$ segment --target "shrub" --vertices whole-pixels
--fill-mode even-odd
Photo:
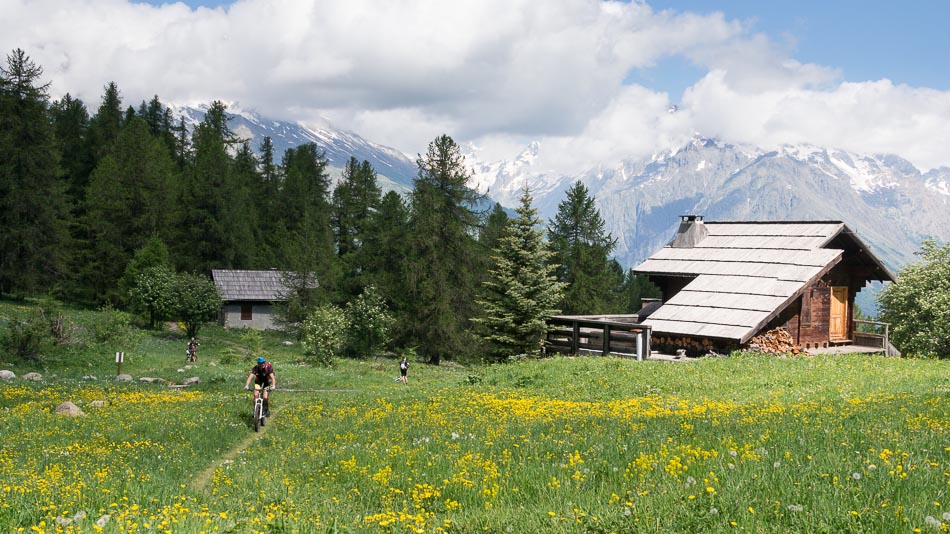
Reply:
[[[239,355],[237,351],[231,348],[226,348],[220,352],[219,359],[220,363],[226,365],[230,365],[236,363],[239,359]]]
[[[93,339],[96,343],[110,343],[125,344],[131,342],[134,336],[134,331],[131,325],[132,321],[131,315],[125,312],[114,309],[111,305],[107,305],[99,310],[100,313],[96,314],[91,326],[91,332]]]
[[[252,329],[245,329],[240,336],[242,342],[249,352],[249,355],[254,359],[262,355],[264,351],[263,346],[263,334],[261,331]]]
[[[23,361],[38,361],[44,352],[53,345],[53,338],[47,326],[34,318],[24,320],[17,318],[12,318],[0,337],[0,345],[5,353]]]
[[[368,286],[361,295],[347,305],[346,310],[347,326],[345,352],[350,357],[369,357],[375,355],[389,343],[389,332],[395,321],[389,312],[382,297],[374,286]]]
[[[301,327],[301,334],[305,357],[309,362],[323,366],[328,367],[332,364],[332,360],[338,355],[344,346],[346,340],[345,335],[347,325],[344,311],[337,306],[325,305],[312,312],[303,323]]]
[[[891,323],[891,336],[894,343],[901,351],[918,356],[950,358],[950,244],[939,246],[933,241],[925,241],[920,252],[921,261],[904,267],[898,275],[899,282],[887,285],[879,296],[881,308],[881,321]]]

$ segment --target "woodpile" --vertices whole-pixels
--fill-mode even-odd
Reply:
[[[683,354],[690,356],[699,356],[713,352],[717,348],[710,339],[699,339],[687,337],[669,336],[653,336],[651,342],[654,349],[667,354],[677,354],[681,351],[685,351]]]
[[[754,352],[770,354],[798,354],[800,350],[789,332],[784,327],[779,327],[774,329],[761,333],[748,341],[743,350],[750,352]]]

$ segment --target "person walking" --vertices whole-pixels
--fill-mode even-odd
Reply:
[[[186,361],[196,362],[197,358],[197,350],[200,345],[196,340],[196,338],[192,337],[189,342],[186,351]]]
[[[408,384],[407,377],[407,373],[409,365],[406,357],[404,356],[400,363],[400,381],[407,385]]]

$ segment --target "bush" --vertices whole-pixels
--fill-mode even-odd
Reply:
[[[107,305],[100,309],[100,313],[96,314],[94,320],[91,325],[91,333],[94,341],[101,344],[108,343],[119,344],[119,345],[131,343],[135,335],[135,331],[132,327],[132,316],[125,312],[114,309],[111,305]]]
[[[264,354],[263,343],[263,334],[261,331],[252,329],[245,329],[240,336],[242,342],[249,352],[249,355],[254,359]]]
[[[368,286],[361,295],[347,305],[346,312],[347,329],[345,351],[347,356],[356,357],[373,357],[389,343],[389,332],[395,321],[389,312],[382,297],[374,286]]]
[[[16,318],[10,320],[9,324],[0,337],[0,346],[2,346],[3,352],[23,361],[38,361],[41,357],[53,344],[54,340],[47,326],[34,318],[24,320]]]
[[[337,357],[344,346],[346,339],[346,330],[347,324],[344,311],[337,306],[325,305],[312,312],[303,323],[301,327],[301,339],[304,349],[304,354],[308,362],[327,367],[332,366],[332,360]]]
[[[939,246],[933,241],[925,241],[919,254],[923,261],[906,266],[899,272],[897,283],[887,285],[878,297],[881,307],[881,320],[891,324],[891,340],[901,351],[913,355],[927,357],[950,358],[950,244]]]
[[[237,362],[239,358],[239,353],[235,350],[231,348],[226,348],[220,352],[219,359],[220,363],[225,365],[229,365],[233,364]]]

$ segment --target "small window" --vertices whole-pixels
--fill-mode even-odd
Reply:
[[[252,315],[252,304],[241,304],[241,321],[247,321],[252,320],[253,316]]]

